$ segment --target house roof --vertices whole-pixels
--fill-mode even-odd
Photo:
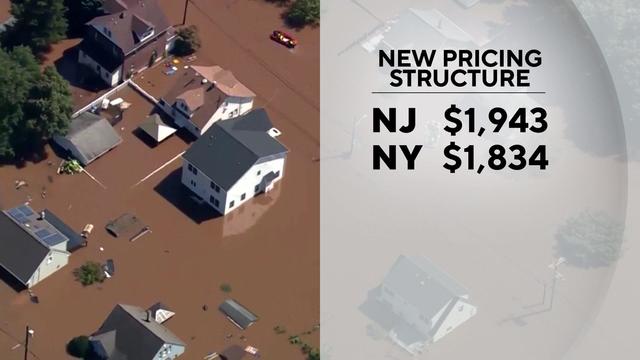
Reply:
[[[25,285],[49,253],[52,247],[69,240],[67,236],[53,224],[59,225],[58,220],[49,219],[47,215],[51,216],[51,212],[46,210],[44,219],[27,205],[23,205],[4,211],[0,215],[0,260],[0,265],[18,280]]]
[[[48,222],[67,238],[68,238],[67,247],[67,251],[72,251],[77,249],[85,244],[85,239],[77,232],[72,229],[59,218],[52,212],[45,208],[44,212],[46,221]]]
[[[257,316],[240,304],[233,299],[229,299],[224,302],[219,306],[219,310],[221,311],[240,327],[243,329],[247,328],[256,321],[258,320]]]
[[[176,314],[167,306],[161,302],[157,302],[148,309],[155,320],[160,323],[164,323]]]
[[[255,164],[272,157],[286,154],[289,150],[278,141],[267,133],[273,127],[265,109],[255,109],[244,115],[231,119],[218,121],[190,147],[188,151],[183,155],[184,159],[196,167],[218,185],[227,191]]]
[[[72,120],[66,139],[70,141],[80,154],[87,160],[85,165],[91,162],[106,152],[120,144],[122,140],[107,120],[89,112],[84,112]]]
[[[156,0],[105,0],[103,8],[110,14],[97,17],[88,22],[88,24],[97,28],[100,32],[104,34],[103,29],[107,28],[111,35],[107,37],[111,40],[126,54],[134,50],[143,44],[141,41],[141,36],[148,28],[154,28],[155,35],[160,34],[167,30],[171,27],[169,22]]]
[[[158,114],[153,114],[145,119],[140,125],[139,127],[150,136],[158,142],[163,140],[170,135],[177,131],[176,129],[170,126],[164,122]]]
[[[186,103],[193,114],[190,120],[197,126],[202,129],[222,104],[230,97],[252,98],[256,95],[236,79],[234,75],[229,71],[225,70],[218,66],[190,66],[179,74],[175,74],[178,79],[175,85],[163,98],[165,102],[171,105],[180,99]]]
[[[384,279],[384,286],[392,291],[411,305],[417,308],[425,318],[431,319],[454,299],[467,297],[468,293],[466,289],[459,284],[451,277],[439,269],[427,258],[418,256],[412,257],[400,256]]]
[[[154,320],[150,313],[139,307],[129,305],[117,304],[98,331],[92,336],[92,340],[99,342],[104,349],[110,360],[152,359],[165,344],[178,345],[185,345],[178,337],[165,327]]]
[[[229,96],[242,97],[254,97],[257,95],[237,80],[231,71],[223,69],[219,66],[194,66],[196,65],[190,67],[205,78],[209,83],[213,83],[224,93]]]

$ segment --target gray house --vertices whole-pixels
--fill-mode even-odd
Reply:
[[[398,319],[389,333],[390,338],[396,343],[412,354],[417,354],[423,351],[425,346],[436,342],[476,314],[477,308],[469,302],[470,298],[467,290],[446,273],[439,269],[427,258],[416,256],[412,257],[400,256],[384,279],[379,297],[380,301],[388,306]]]
[[[21,285],[29,288],[35,285],[67,264],[71,252],[84,244],[84,239],[65,224],[54,214],[47,210],[37,213],[25,204],[3,212],[0,215],[0,266]]]
[[[185,344],[174,334],[155,319],[151,310],[146,310],[132,305],[117,304],[97,332],[91,336],[90,341],[92,352],[97,359],[104,360],[160,360],[175,359],[185,352]]]
[[[122,142],[121,138],[106,119],[89,112],[85,112],[72,120],[69,130],[66,136],[54,136],[54,142],[67,151],[84,166],[92,162],[110,150],[114,148]]]

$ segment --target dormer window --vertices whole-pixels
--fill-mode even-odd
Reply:
[[[140,42],[142,42],[146,40],[154,35],[154,28],[152,27],[150,27],[143,33],[139,36]]]

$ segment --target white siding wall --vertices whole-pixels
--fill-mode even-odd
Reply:
[[[255,165],[237,181],[228,192],[226,199],[225,209],[224,213],[226,214],[238,208],[240,205],[249,200],[259,193],[269,191],[275,183],[281,180],[284,174],[284,170],[285,158],[278,158],[273,160]],[[271,172],[279,172],[279,176],[271,182],[271,186],[269,188],[265,188],[263,181],[264,176]],[[232,200],[234,203],[231,208],[230,204]],[[245,198],[241,199],[243,194],[245,194]],[[258,191],[254,190],[258,185]]]
[[[154,356],[153,360],[164,360],[175,359],[185,352],[185,347],[181,345],[167,344],[165,344],[165,349],[161,350]],[[163,350],[167,350],[164,353]]]
[[[439,340],[460,325],[475,315],[477,310],[475,306],[461,300],[458,301],[453,308],[449,313],[446,319],[438,331],[433,337],[433,343]]]
[[[177,126],[184,127],[193,134],[198,137],[205,133],[215,122],[239,116],[245,114],[253,108],[253,98],[229,97],[216,111],[201,129],[190,122],[190,120],[177,110],[173,109],[172,104],[158,104],[167,114],[171,115]],[[179,106],[184,103],[182,100],[176,100],[176,106]]]
[[[285,158],[276,158],[276,159],[255,165],[236,182],[229,191],[228,194],[222,187],[218,193],[211,186],[212,180],[199,170],[195,174],[189,170],[189,165],[188,161],[183,159],[182,178],[182,183],[201,198],[222,214],[226,214],[234,210],[257,194],[270,190],[276,182],[281,180],[284,174],[284,168]],[[272,171],[280,174],[277,178],[272,181],[270,188],[265,188],[263,181],[263,177]],[[211,195],[220,203],[217,208],[211,201]],[[242,200],[242,194],[246,197]],[[258,186],[258,190],[256,193],[256,186]],[[230,205],[233,200],[233,206]]]
[[[189,162],[183,158],[182,177],[182,183],[193,192],[205,201],[210,204],[213,208],[222,213],[224,213],[224,209],[223,207],[226,202],[226,191],[222,188],[217,192],[211,188],[211,184],[212,180],[201,171],[198,170],[196,174],[189,170]],[[210,202],[211,196],[218,200],[219,207],[216,207]]]
[[[79,63],[86,65],[94,72],[99,75],[101,79],[111,86],[117,85],[121,78],[121,67],[119,67],[113,72],[109,72],[103,68],[95,61],[81,50],[79,52]]]
[[[69,254],[65,252],[61,251],[51,251],[43,261],[38,268],[29,281],[28,287],[32,287],[66,265],[67,265],[68,261]]]

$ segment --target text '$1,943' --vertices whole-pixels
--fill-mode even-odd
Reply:
[[[546,146],[540,145],[528,155],[526,148],[522,145],[516,144],[509,146],[497,145],[490,146],[486,166],[493,170],[502,170],[506,168],[514,170],[522,170],[529,166],[537,166],[542,170],[546,169],[549,163],[547,159]],[[488,114],[488,120],[493,126],[493,132],[497,133],[505,129],[516,129],[520,132],[542,133],[548,129],[547,112],[543,108],[537,107],[530,110],[519,108],[511,115],[504,109],[499,106],[490,110]],[[444,128],[452,137],[463,130],[477,134],[480,138],[485,133],[485,127],[476,125],[476,108],[470,108],[463,111],[454,104],[444,112],[447,123]],[[473,145],[462,147],[452,141],[444,150],[444,154],[448,161],[442,166],[453,174],[462,167],[468,170],[476,170],[479,174],[484,170],[485,164],[476,165],[476,151]]]

